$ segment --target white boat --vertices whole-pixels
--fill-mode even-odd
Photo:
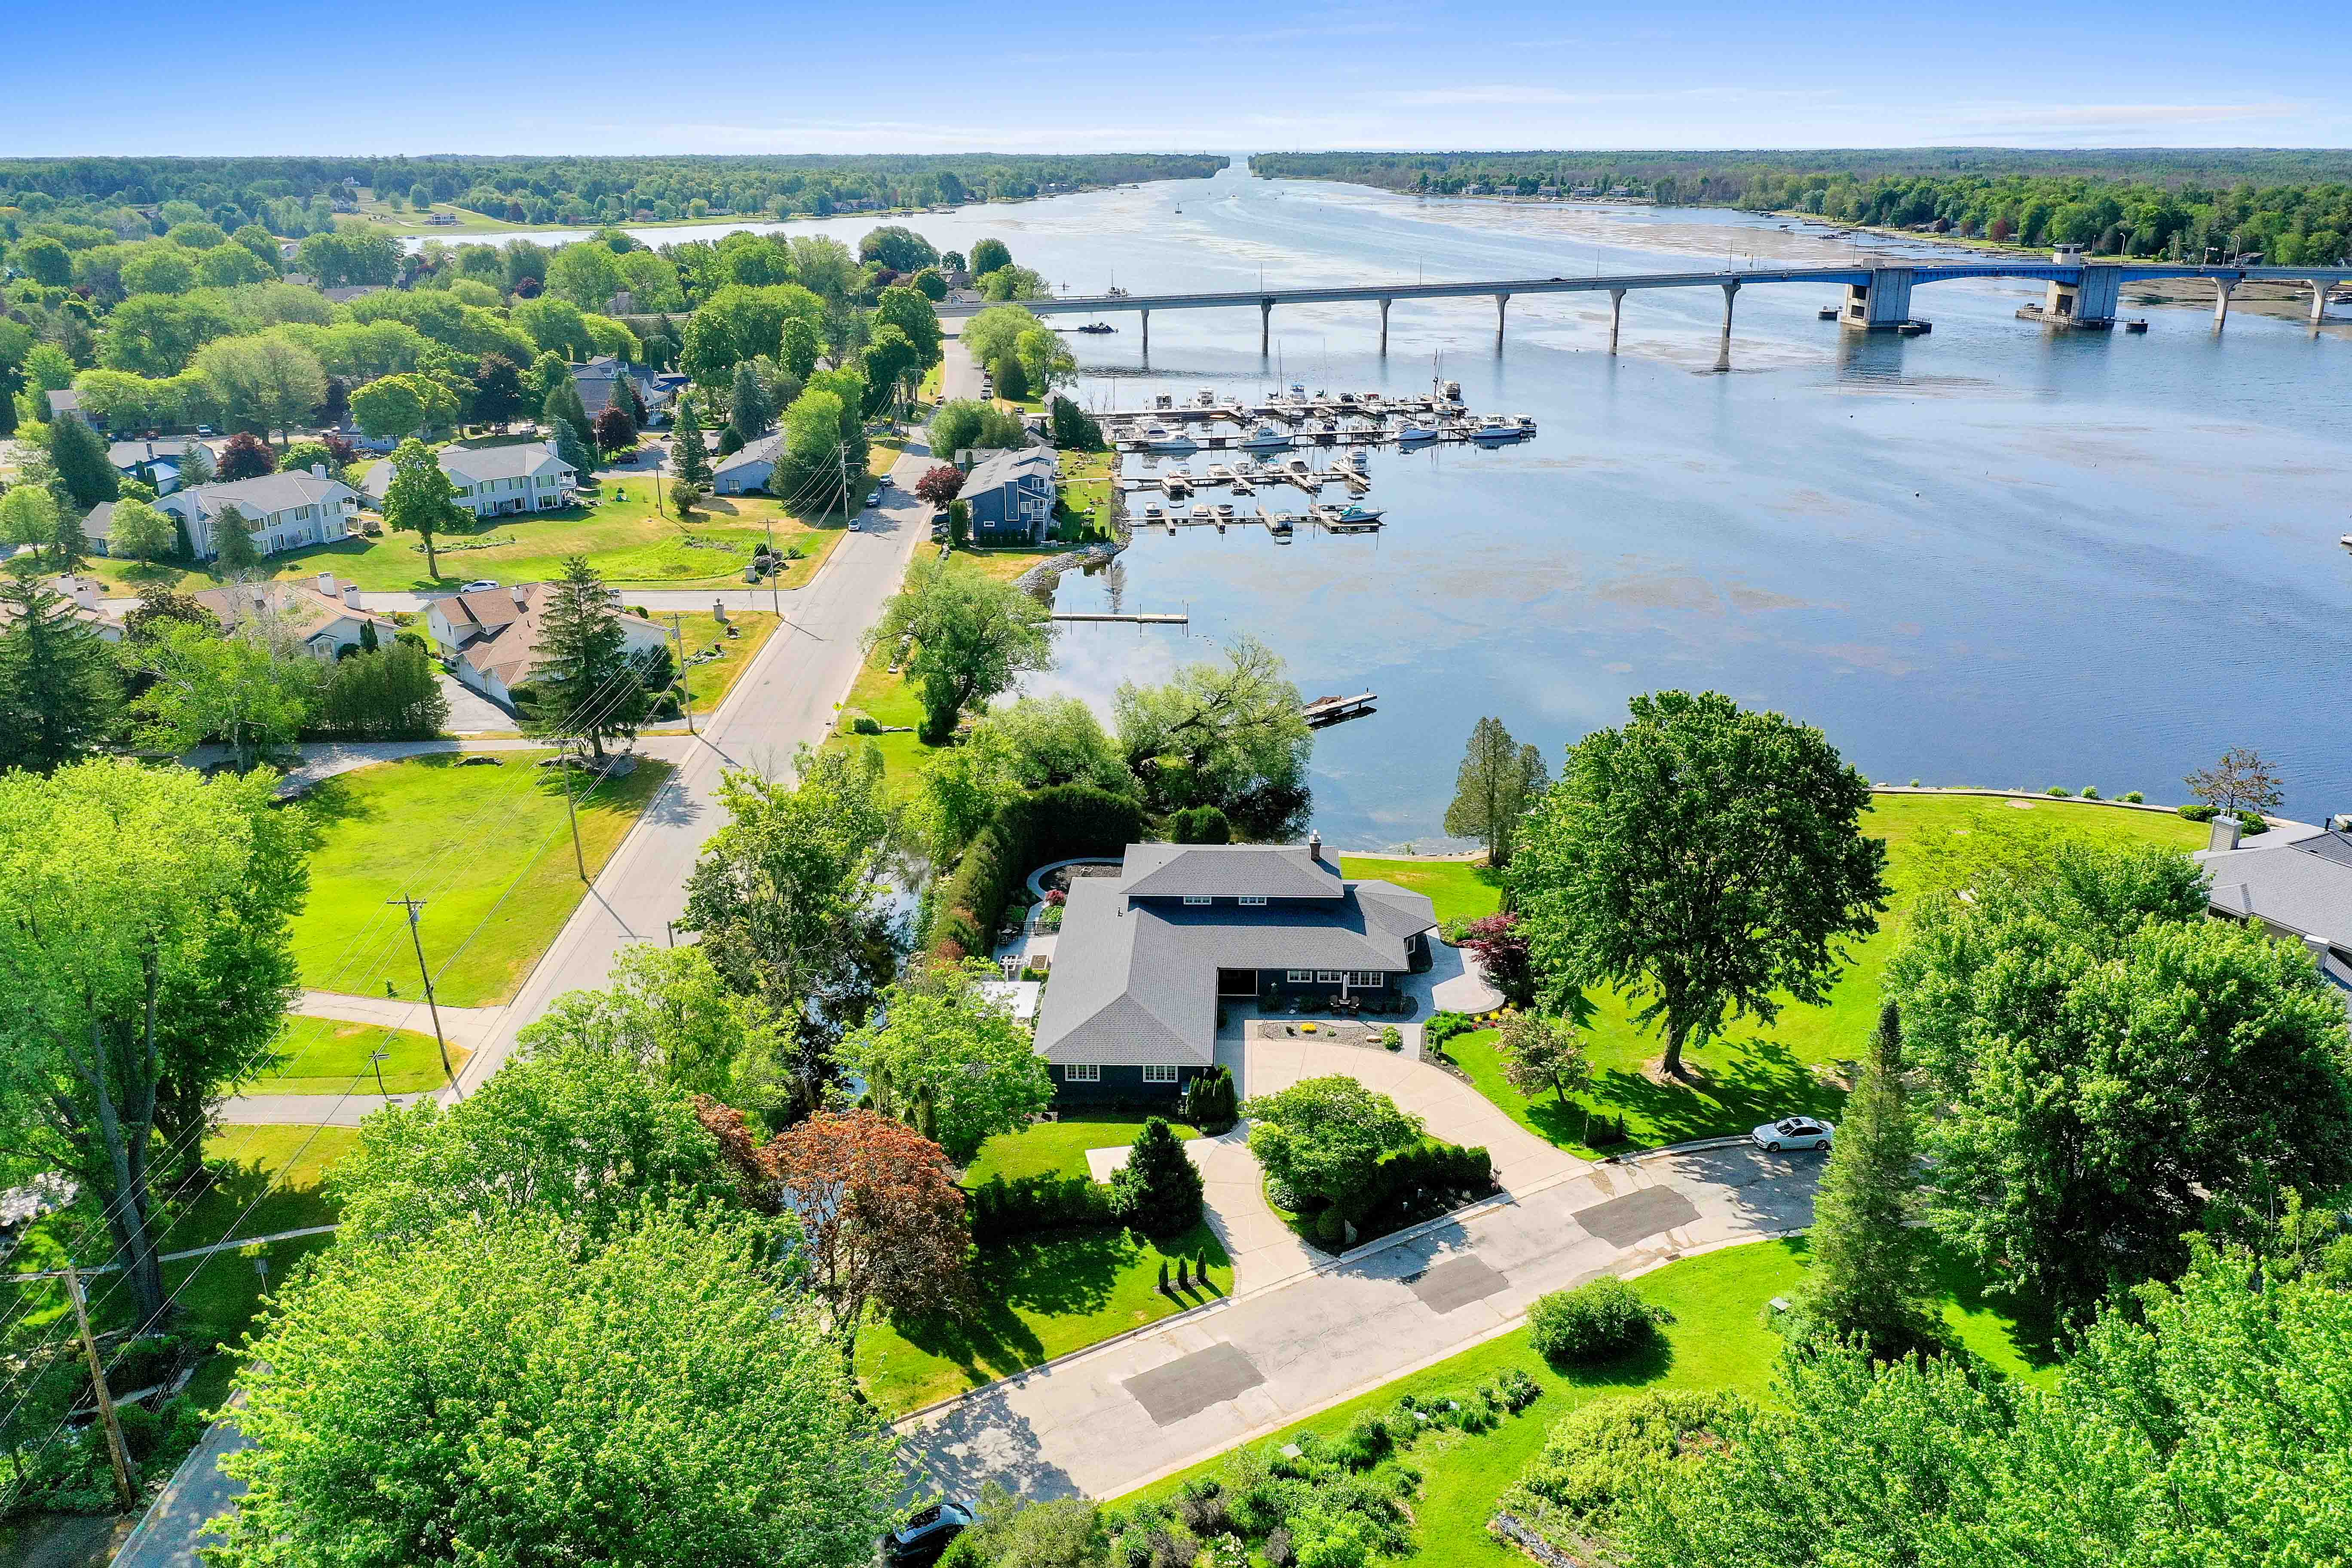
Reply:
[[[1426,444],[1440,439],[1440,432],[1433,427],[1412,421],[1407,421],[1398,429],[1397,439],[1401,445]]]
[[[1191,508],[1189,515],[1193,522],[1207,522],[1212,521],[1213,515],[1209,505],[1205,503],[1196,503]]]
[[[1350,449],[1344,459],[1348,465],[1359,473],[1368,472],[1369,467],[1369,450],[1361,446]]]
[[[1142,509],[1142,517],[1147,523],[1158,522],[1163,517],[1163,510],[1159,504],[1146,504]]]
[[[1241,443],[1243,448],[1250,450],[1276,450],[1288,448],[1292,441],[1291,436],[1277,429],[1270,424],[1259,424]]]
[[[1525,433],[1517,425],[1491,416],[1469,432],[1471,440],[1482,443],[1498,443],[1517,441],[1524,437]]]
[[[1511,416],[1513,423],[1526,435],[1531,437],[1537,433],[1537,423],[1533,416],[1527,415]]]
[[[1168,453],[1187,454],[1200,449],[1197,444],[1188,433],[1181,431],[1171,432],[1163,430],[1157,435],[1147,434],[1146,440],[1152,450]]]

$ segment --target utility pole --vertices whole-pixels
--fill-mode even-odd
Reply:
[[[445,1073],[445,1079],[454,1090],[455,1079],[439,1019],[431,974],[422,952],[418,925],[420,912],[425,901],[404,897],[384,900],[389,905],[400,905],[405,908],[415,952],[419,967],[436,1038]]]
[[[381,1047],[371,1053],[368,1059],[374,1068],[374,1073],[379,1085],[380,1096],[388,1101],[389,1097],[382,1072],[382,1064],[386,1059],[387,1052]]]
[[[134,1468],[127,1454],[115,1407],[89,1321],[86,1302],[76,1268],[68,1258],[64,1268],[64,1275],[91,1377],[95,1401],[108,1437],[114,1479],[121,1511],[129,1514],[136,1505],[137,1492],[133,1480]]]
[[[668,613],[678,667],[679,685],[689,734],[696,733],[691,708],[690,682],[686,666],[683,647],[681,614],[673,610]]]
[[[580,879],[584,883],[588,881],[584,868],[584,859],[578,830],[572,778],[570,742],[566,742],[560,744],[560,770],[563,775],[566,796],[567,813],[575,851],[575,868]]]
[[[846,473],[846,442],[837,445],[837,458],[840,472],[843,503],[845,516],[855,515],[850,510],[851,496]]]

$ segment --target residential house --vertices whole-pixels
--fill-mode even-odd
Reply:
[[[44,394],[48,414],[47,423],[55,424],[59,418],[71,417],[88,425],[90,421],[79,404],[78,393],[68,388],[47,391]]]
[[[211,559],[219,553],[215,527],[224,510],[232,505],[247,521],[257,552],[265,556],[293,549],[337,542],[349,536],[360,498],[320,464],[307,473],[278,473],[242,480],[203,484],[158,498],[155,506],[181,520],[191,549],[199,559]]]
[[[192,448],[201,448],[217,464],[216,445],[193,437],[171,437],[112,441],[109,447],[110,461],[121,473],[152,485],[160,496],[180,488],[181,473],[186,453]]]
[[[782,448],[783,437],[781,431],[750,441],[738,451],[715,462],[712,471],[712,488],[715,493],[731,495],[768,489]]]
[[[433,600],[426,613],[426,627],[436,647],[462,684],[509,708],[515,706],[514,690],[530,683],[541,668],[543,618],[557,585],[539,583],[447,595]],[[627,650],[634,656],[662,645],[669,635],[662,626],[635,615],[623,613],[616,616]]]
[[[2337,816],[2324,831],[2278,826],[2249,841],[2241,838],[2241,822],[2227,815],[2214,819],[2209,848],[2195,856],[2210,875],[2209,912],[2216,918],[2259,924],[2274,937],[2303,943],[2324,977],[2347,993],[2347,1005],[2352,1005],[2352,816]]]
[[[98,581],[85,575],[74,574],[51,578],[47,585],[67,601],[67,614],[93,629],[103,642],[121,643],[126,630],[121,618],[103,608],[103,587]],[[5,633],[16,618],[14,608],[0,602],[0,633]]]
[[[1059,458],[1050,448],[1028,447],[1018,450],[991,452],[972,467],[958,497],[969,505],[972,537],[982,542],[1042,543],[1052,525]]]
[[[555,441],[548,440],[475,447],[446,446],[437,450],[438,463],[452,482],[454,502],[481,519],[556,509],[573,504],[577,499],[578,471],[557,454]],[[372,464],[362,484],[372,503],[380,507],[392,481],[393,467],[389,459]]]
[[[1220,1007],[1258,1005],[1290,996],[1389,995],[1407,974],[1428,967],[1435,918],[1430,899],[1385,882],[1345,879],[1315,836],[1301,847],[1129,845],[1119,876],[1077,879],[1070,889],[1041,1007],[1034,1046],[1048,1063],[1059,1103],[1173,1101],[1190,1079],[1213,1065]]]
[[[638,403],[645,411],[645,424],[659,424],[674,398],[679,382],[608,354],[569,367],[592,425],[614,402],[624,383],[635,392]]]
[[[308,653],[325,661],[366,647],[366,627],[373,626],[378,647],[390,647],[400,628],[392,616],[362,607],[358,584],[322,572],[314,577],[231,585],[198,591],[191,595],[230,630],[269,626],[298,637]]]
[[[387,290],[388,285],[368,284],[330,287],[320,290],[331,304],[342,305],[374,293]]]

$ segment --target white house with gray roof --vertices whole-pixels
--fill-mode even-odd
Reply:
[[[1389,996],[1403,976],[1427,965],[1434,913],[1429,898],[1386,882],[1345,879],[1315,837],[1303,846],[1129,845],[1120,876],[1077,879],[1069,891],[1039,1015],[1035,1047],[1047,1060],[1061,1104],[1173,1100],[1191,1079],[1213,1065],[1219,1006],[1260,1005],[1290,996]]]
[[[577,501],[578,470],[558,455],[555,441],[551,439],[476,447],[443,447],[436,453],[440,466],[452,483],[454,503],[483,518],[558,509]],[[371,466],[362,483],[373,504],[381,505],[392,480],[393,464],[386,458]]]
[[[199,485],[160,497],[154,506],[180,519],[195,556],[207,560],[219,554],[217,530],[225,511],[232,506],[247,521],[256,551],[263,556],[339,541],[348,536],[358,508],[356,493],[317,465],[308,473],[277,473],[241,480]]]
[[[719,494],[733,495],[769,489],[782,447],[783,435],[781,430],[748,442],[736,452],[716,460],[712,471],[712,490]]]
[[[2280,826],[2251,840],[2241,840],[2237,820],[2226,816],[2215,819],[2210,848],[2195,857],[2210,875],[2209,911],[2216,917],[2260,924],[2274,936],[2304,943],[2326,978],[2352,994],[2352,817],[2338,816],[2323,831]]]

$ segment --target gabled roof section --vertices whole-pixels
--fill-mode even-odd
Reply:
[[[2352,951],[2352,836],[2340,831],[2321,831],[2282,845],[2263,843],[2200,857],[2212,879],[2210,904],[2224,912],[2261,920],[2274,927],[2320,940],[2336,948]]]
[[[1302,846],[1190,846],[1165,844],[1129,845],[1120,890],[1131,897],[1156,898],[1192,896],[1339,900],[1346,889],[1337,865]]]
[[[959,494],[959,499],[971,499],[1027,478],[1038,478],[1050,484],[1058,469],[1058,458],[1053,450],[1041,447],[1025,447],[1021,449],[994,451],[974,465]]]

